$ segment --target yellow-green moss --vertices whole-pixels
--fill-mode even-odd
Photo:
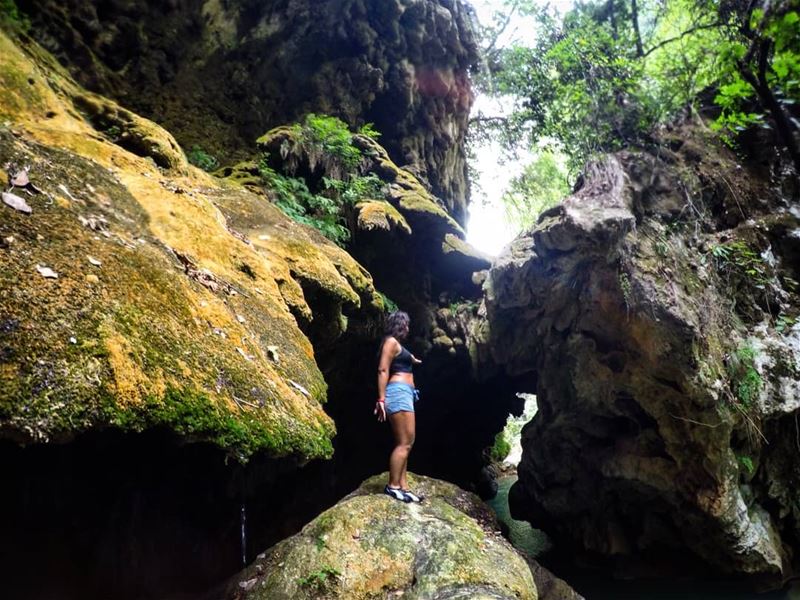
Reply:
[[[350,598],[354,600],[385,597],[395,592],[410,598],[436,597],[446,590],[461,597],[507,597],[536,600],[537,592],[531,573],[523,558],[502,538],[488,509],[477,497],[447,483],[424,477],[412,477],[412,487],[427,496],[422,504],[407,505],[388,498],[381,492],[387,477],[383,474],[366,482],[355,492],[308,524],[300,533],[268,550],[259,562],[239,576],[238,581],[255,583],[243,597],[261,600],[276,598]],[[315,581],[323,585],[311,589],[307,583]]]
[[[482,253],[465,241],[452,233],[447,233],[442,244],[442,252],[446,255],[451,253],[455,253],[479,260],[487,261],[488,259]]]
[[[188,164],[185,156],[179,145],[171,135],[155,124],[134,114],[102,96],[90,93],[74,94],[73,101],[76,108],[85,114],[92,124],[100,131],[112,138],[114,142],[140,156],[153,158],[157,165],[165,168],[185,170]]]
[[[406,234],[411,234],[411,229],[404,217],[399,213],[395,207],[383,201],[363,201],[356,206],[358,213],[358,225],[360,229],[366,230],[381,229],[387,231],[398,229]]]
[[[14,240],[0,251],[0,325],[4,338],[0,386],[0,432],[15,439],[43,441],[70,438],[84,430],[109,427],[136,430],[162,426],[190,439],[215,442],[241,458],[261,449],[275,455],[330,456],[334,424],[322,409],[327,387],[314,359],[313,347],[299,328],[286,297],[289,289],[303,303],[299,280],[313,282],[332,305],[346,305],[354,311],[380,303],[368,274],[344,252],[291,222],[264,199],[238,186],[224,185],[185,163],[171,136],[153,124],[80,89],[43,50],[31,44],[25,51],[0,33],[0,76],[6,87],[0,97],[0,112],[11,126],[0,128],[0,161],[30,166],[30,177],[45,194],[31,198],[32,215],[24,215],[2,205],[1,235]],[[118,120],[138,131],[145,146],[127,151],[119,141],[122,131],[97,130]],[[38,263],[57,271],[59,279],[45,279],[35,270]],[[158,170],[152,160],[160,160],[171,171]]]

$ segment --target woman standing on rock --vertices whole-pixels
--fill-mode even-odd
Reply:
[[[390,457],[389,470],[389,481],[384,489],[385,493],[395,499],[407,502],[420,502],[422,498],[408,490],[407,467],[409,454],[415,440],[415,415],[414,404],[418,397],[418,393],[414,386],[413,365],[422,363],[400,344],[408,337],[410,321],[408,314],[399,310],[390,314],[387,321],[379,355],[378,376],[378,387],[379,395],[374,412],[381,423],[388,418],[392,429],[395,445]]]

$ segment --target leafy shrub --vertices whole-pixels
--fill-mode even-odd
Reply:
[[[304,122],[293,125],[293,133],[308,154],[313,163],[318,159],[326,159],[330,163],[338,163],[343,173],[353,172],[360,164],[362,157],[360,150],[353,143],[352,135],[346,123],[335,117],[324,115],[317,115],[312,113],[305,116]]]
[[[198,145],[194,145],[187,154],[188,161],[193,165],[207,172],[213,171],[219,167],[219,163],[216,157],[208,153]]]
[[[377,140],[382,134],[376,130],[373,123],[365,123],[359,130],[358,134]]]
[[[295,221],[315,228],[338,245],[342,245],[348,241],[350,237],[349,231],[342,223],[342,216],[340,206],[332,199],[325,196],[311,193],[304,179],[281,175],[267,165],[266,160],[262,160],[259,165],[259,173],[265,184],[273,191],[275,204],[288,216]]]
[[[667,0],[663,2],[628,2],[624,0],[592,0],[578,3],[562,17],[550,7],[534,0],[509,0],[496,14],[494,25],[485,28],[483,44],[487,69],[476,80],[484,91],[514,104],[510,116],[473,119],[479,135],[497,138],[508,150],[525,143],[531,148],[548,139],[569,156],[569,169],[574,173],[593,154],[631,145],[650,145],[655,126],[696,110],[708,102],[708,90],[716,91],[715,101],[721,113],[714,127],[727,135],[755,126],[776,130],[777,136],[800,171],[800,149],[795,139],[794,106],[800,98],[800,16],[796,2],[757,0],[750,2],[707,2],[703,0]],[[513,13],[534,20],[539,31],[519,38],[508,47],[498,43]]]
[[[315,228],[342,247],[350,240],[352,229],[356,220],[355,205],[365,199],[383,200],[384,182],[374,174],[360,175],[363,156],[359,149],[353,142],[353,136],[345,123],[338,118],[324,115],[308,114],[303,121],[292,126],[292,135],[281,148],[282,158],[295,157],[304,154],[308,159],[310,171],[314,172],[321,165],[325,174],[319,181],[310,177],[308,181],[302,178],[284,175],[269,166],[269,156],[265,154],[259,164],[259,171],[263,181],[275,193],[275,204],[292,219]],[[361,133],[375,138],[378,134],[370,123],[361,128]],[[294,175],[297,163],[289,161],[287,171]]]
[[[508,190],[503,194],[502,199],[506,212],[507,221],[516,225],[520,231],[533,226],[541,213],[555,205],[568,195],[569,187],[565,167],[562,163],[561,156],[551,150],[542,150],[535,157],[524,169],[522,174],[512,179]]]
[[[19,29],[27,33],[31,28],[31,24],[29,18],[19,10],[14,0],[0,0],[0,24],[5,24]]]
[[[259,164],[259,173],[264,182],[273,192],[275,197],[274,202],[287,216],[300,223],[314,227],[326,237],[338,245],[343,246],[350,240],[350,231],[347,226],[348,219],[354,209],[355,204],[365,198],[382,195],[383,182],[374,174],[353,177],[346,181],[332,178],[322,178],[322,193],[313,193],[303,178],[284,176],[268,166],[267,157],[263,157]]]
[[[736,277],[743,283],[748,284],[758,289],[764,289],[771,279],[767,272],[767,266],[760,254],[743,241],[735,241],[714,246],[711,251],[719,269],[729,277]]]
[[[500,431],[495,437],[493,445],[490,451],[490,457],[493,462],[501,462],[508,456],[511,450],[511,444],[505,439],[504,431]]]
[[[753,407],[763,387],[763,380],[755,365],[756,351],[752,345],[746,344],[739,347],[730,357],[728,367],[729,378],[736,402],[747,409]]]
[[[390,313],[398,311],[399,309],[398,305],[391,299],[387,296],[381,292],[378,292],[383,302],[385,312]]]

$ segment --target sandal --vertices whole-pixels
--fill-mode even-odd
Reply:
[[[384,489],[384,493],[389,496],[396,500],[403,501],[401,502],[409,503],[413,501],[403,490],[399,488],[395,488],[391,487],[387,484]]]
[[[406,489],[401,489],[402,493],[409,499],[408,502],[412,502],[419,503],[423,501],[425,497],[421,495],[418,495]]]

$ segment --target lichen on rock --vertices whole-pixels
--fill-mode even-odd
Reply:
[[[314,320],[317,308],[327,315],[363,314],[366,321],[377,317],[382,306],[368,273],[341,249],[287,219],[265,199],[239,186],[224,185],[188,165],[170,135],[154,124],[116,106],[113,102],[85,93],[41,48],[0,34],[0,79],[5,87],[0,99],[0,163],[27,169],[35,188],[30,216],[3,206],[0,257],[2,360],[0,395],[0,432],[22,442],[65,441],[86,430],[112,428],[137,431],[163,426],[190,441],[212,441],[241,459],[261,450],[273,456],[329,457],[335,427],[323,410],[327,386],[316,363],[313,348],[296,319]],[[303,287],[315,286],[314,307],[309,306]],[[49,280],[40,275],[45,266],[58,276]]]
[[[358,489],[304,527],[301,532],[269,549],[229,584],[225,597],[241,599],[318,598],[348,598],[352,600],[400,595],[406,598],[459,598],[524,599],[535,600],[538,596],[531,572],[525,561],[500,534],[495,517],[477,497],[448,483],[426,477],[410,475],[410,481],[425,498],[422,504],[407,505],[382,494],[386,479],[384,474],[366,480]]]

